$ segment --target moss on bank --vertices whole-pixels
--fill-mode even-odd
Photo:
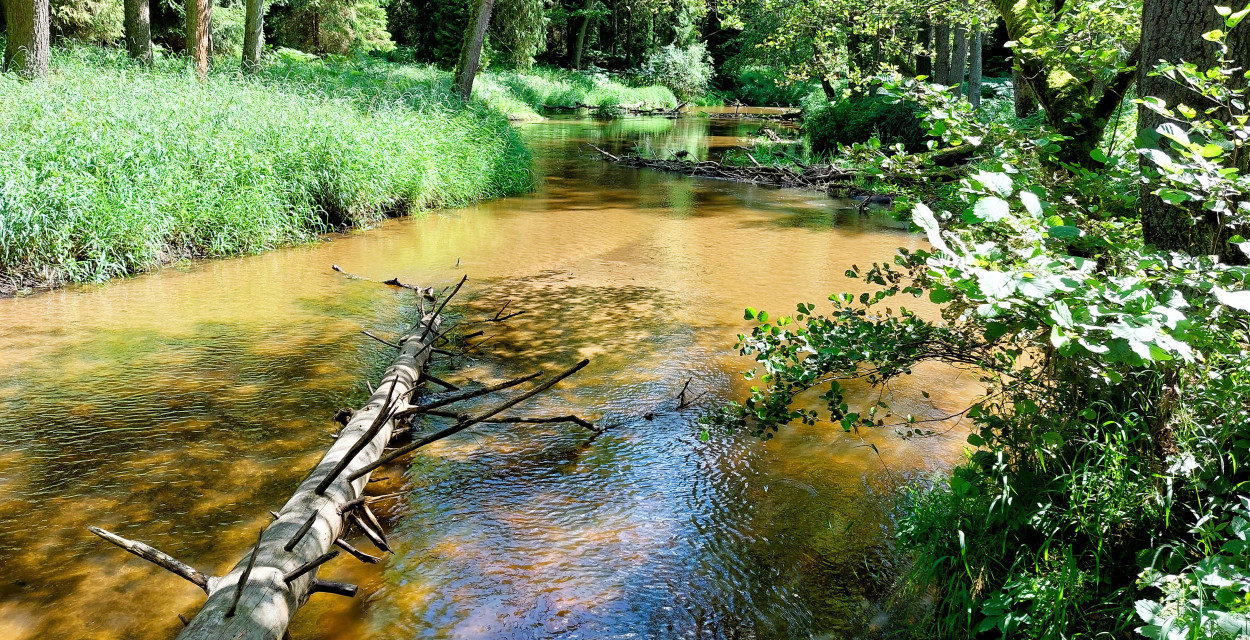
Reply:
[[[453,206],[525,190],[531,185],[528,154],[503,115],[482,104],[463,105],[448,93],[443,73],[427,69],[407,83],[392,81],[396,75],[313,62],[287,61],[270,66],[255,78],[244,78],[224,64],[202,84],[177,60],[159,61],[153,69],[137,67],[116,50],[86,47],[55,50],[51,77],[29,84],[0,74],[0,238],[0,291],[100,280],[141,272],[179,258],[241,255],[308,240],[336,227],[367,225],[383,217],[438,206]]]

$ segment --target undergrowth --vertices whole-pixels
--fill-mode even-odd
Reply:
[[[308,240],[334,228],[366,225],[383,217],[519,192],[531,186],[528,154],[503,116],[482,104],[465,105],[449,95],[445,75],[427,68],[388,74],[378,66],[291,60],[281,61],[250,79],[223,65],[200,84],[179,60],[159,60],[153,69],[138,67],[117,50],[78,47],[54,50],[52,75],[46,80],[25,84],[8,75],[0,80],[0,238],[0,289],[94,281],[140,272],[180,258],[251,253]]]

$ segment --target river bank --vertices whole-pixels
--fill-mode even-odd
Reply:
[[[372,59],[323,61],[290,55],[280,57],[252,78],[224,64],[200,84],[179,59],[158,59],[150,70],[137,66],[119,51],[93,47],[57,48],[50,78],[30,84],[0,76],[0,185],[0,295],[127,276],[188,259],[248,254],[312,240],[329,231],[369,226],[385,218],[523,192],[531,187],[530,156],[508,119],[536,119],[543,103],[570,99],[616,103],[654,100],[659,107],[677,104],[670,91],[659,88],[628,88],[612,82],[550,73],[484,75],[474,100],[467,105],[451,96],[449,74],[428,66],[400,65]]]

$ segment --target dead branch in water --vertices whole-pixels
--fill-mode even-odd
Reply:
[[[963,174],[963,163],[970,159],[972,148],[967,145],[928,154],[938,168],[926,172],[906,174],[886,172],[871,176],[863,171],[835,167],[831,165],[806,165],[795,163],[799,170],[790,167],[761,164],[749,151],[747,156],[755,166],[738,166],[710,160],[701,161],[649,158],[636,154],[614,155],[592,144],[587,145],[617,165],[633,168],[647,168],[690,176],[720,179],[776,187],[818,190],[837,196],[856,195],[860,190],[858,186],[864,179],[869,178],[910,185],[931,182],[947,182],[958,180]]]
[[[508,423],[571,422],[593,429],[593,425],[575,415],[540,418],[495,417],[499,413],[539,394],[587,365],[586,360],[523,393],[473,417],[458,418],[456,425],[386,453],[400,423],[441,407],[491,394],[538,378],[538,373],[464,392],[424,371],[440,335],[441,312],[466,281],[465,277],[396,344],[365,332],[369,336],[400,351],[365,405],[355,412],[340,410],[338,418],[346,423],[333,444],[280,510],[271,514],[274,518],[243,558],[223,576],[210,576],[154,548],[90,526],[94,534],[197,585],[208,595],[206,603],[178,635],[179,640],[274,639],[283,637],[294,613],[316,592],[354,597],[357,586],[319,579],[316,574],[343,551],[364,562],[377,563],[381,558],[359,551],[344,538],[349,525],[386,553],[390,551],[382,524],[369,507],[369,502],[399,495],[367,497],[363,494],[374,470],[426,444],[483,422]],[[422,381],[429,381],[453,389],[454,393],[420,404],[410,404]],[[432,290],[388,283],[417,291],[423,299]],[[335,265],[335,270],[355,279],[368,280],[347,274]]]

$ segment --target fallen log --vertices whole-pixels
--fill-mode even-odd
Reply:
[[[963,174],[963,166],[940,164],[935,169],[912,173],[879,172],[871,175],[866,172],[827,165],[805,165],[795,163],[799,170],[783,165],[765,165],[748,152],[747,156],[753,166],[742,166],[713,161],[695,161],[685,158],[663,159],[646,157],[636,154],[614,155],[594,145],[588,144],[606,159],[616,164],[632,168],[645,168],[697,177],[713,178],[781,188],[799,188],[823,191],[834,197],[847,197],[872,193],[863,190],[860,186],[867,177],[903,185],[957,181]],[[971,153],[957,147],[955,152],[933,152],[935,163],[956,163],[961,159],[966,161],[971,159]]]
[[[394,413],[409,407],[405,398],[410,396],[430,355],[429,336],[436,335],[442,318],[433,313],[425,315],[415,329],[399,341],[400,352],[367,404],[354,414],[335,442],[265,530],[256,546],[237,566],[210,586],[206,603],[177,637],[181,640],[236,639],[240,640],[281,639],[295,612],[316,592],[343,594],[355,591],[341,585],[319,582],[315,576],[346,529],[347,516],[338,512],[338,505],[360,498],[368,481],[368,475],[348,479],[353,472],[377,460],[390,440]]]
[[[277,640],[283,637],[295,612],[316,592],[354,597],[356,586],[318,579],[317,573],[341,553],[336,547],[364,562],[376,563],[381,559],[356,549],[343,538],[349,522],[385,553],[390,551],[380,523],[370,510],[364,493],[372,471],[408,452],[479,422],[512,423],[573,422],[595,431],[592,424],[573,415],[550,418],[495,417],[498,413],[530,398],[586,365],[586,361],[485,413],[472,417],[457,415],[456,424],[385,454],[400,421],[435,408],[482,396],[538,378],[538,373],[477,390],[460,392],[431,402],[416,405],[415,393],[423,381],[434,379],[424,371],[440,333],[441,311],[463,284],[463,279],[430,313],[423,312],[419,323],[394,345],[400,351],[364,407],[352,413],[333,444],[279,512],[270,512],[274,520],[260,532],[257,542],[233,568],[223,576],[212,576],[140,542],[133,541],[96,527],[88,527],[96,535],[197,585],[208,595],[205,604],[176,637],[180,640]]]

